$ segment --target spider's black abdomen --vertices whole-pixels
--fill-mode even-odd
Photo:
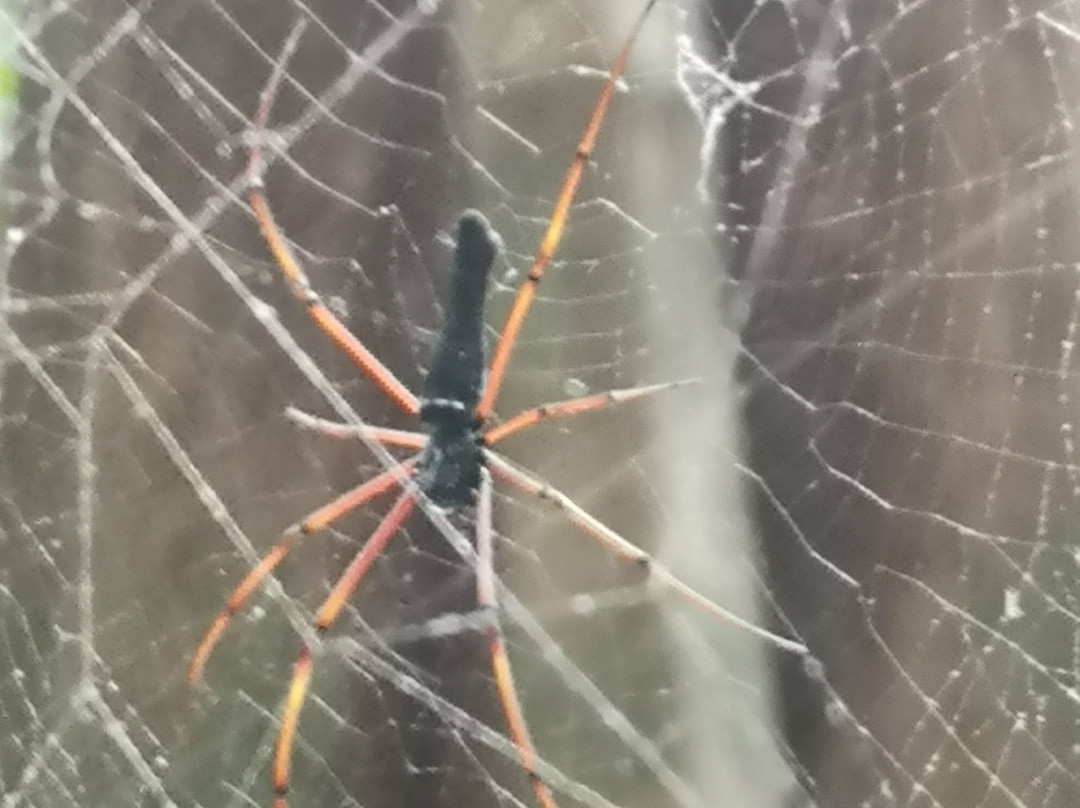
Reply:
[[[498,250],[498,237],[481,213],[469,210],[463,213],[456,228],[454,257],[449,284],[445,320],[422,391],[422,399],[431,402],[459,402],[471,411],[479,401],[484,371],[483,333],[485,296],[489,274]]]
[[[445,319],[429,372],[424,382],[419,416],[430,436],[417,467],[417,483],[432,501],[446,508],[473,504],[479,485],[483,459],[479,429],[474,412],[480,397],[484,371],[483,331],[485,298],[488,279],[498,248],[498,238],[481,213],[465,210],[458,223]]]
[[[435,504],[445,507],[464,507],[474,503],[480,480],[480,473],[483,457],[478,431],[472,427],[472,412],[468,411],[468,423],[454,417],[458,414],[434,405],[426,412],[430,438],[417,465],[416,478],[418,485]]]

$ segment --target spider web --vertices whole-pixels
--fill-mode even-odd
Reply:
[[[706,620],[590,544],[543,504],[500,493],[495,506],[503,621],[525,714],[560,806],[1074,806],[1080,803],[1080,559],[1073,353],[1079,303],[1072,147],[1080,15],[1073,4],[1006,3],[661,2],[644,27],[571,217],[571,226],[517,348],[498,411],[656,380],[701,377],[701,384],[638,405],[534,429],[505,450],[737,615],[808,645],[807,658],[781,653],[744,630]],[[488,307],[493,330],[506,312],[606,68],[639,9],[627,2],[66,1],[0,5],[17,52],[0,81],[3,135],[0,436],[0,806],[269,806],[269,763],[280,701],[312,611],[386,507],[379,502],[304,543],[229,630],[197,689],[182,680],[188,656],[235,581],[296,517],[394,462],[384,451],[303,431],[282,415],[289,406],[335,420],[409,426],[316,331],[282,285],[243,203],[243,167],[255,102],[299,19],[307,22],[270,117],[267,197],[316,287],[355,332],[415,391],[437,333],[452,223],[463,207],[485,210],[506,245]],[[534,805],[504,730],[473,605],[467,517],[409,521],[317,651],[316,680],[303,715],[289,802],[295,806]]]

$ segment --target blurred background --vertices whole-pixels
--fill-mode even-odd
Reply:
[[[505,451],[744,621],[807,646],[804,656],[698,612],[604,552],[545,504],[499,490],[495,516],[503,625],[525,714],[559,806],[858,806],[1066,808],[1080,804],[1080,459],[1075,455],[1075,333],[1080,312],[1074,154],[1080,10],[1074,3],[659,1],[645,22],[496,406],[500,417],[543,402],[658,381],[697,378],[701,383],[604,413],[543,425],[505,444]],[[376,502],[304,542],[229,629],[198,687],[183,682],[188,657],[232,587],[289,523],[394,461],[362,443],[308,433],[284,417],[288,406],[336,420],[415,428],[329,344],[285,288],[244,202],[244,168],[255,108],[292,32],[306,23],[284,70],[265,141],[267,195],[279,225],[329,306],[415,391],[439,329],[453,226],[462,208],[484,210],[504,242],[487,308],[492,341],[533,253],[594,98],[643,4],[624,0],[253,0],[5,2],[0,3],[0,223],[0,806],[264,806],[272,803],[269,768],[279,709],[305,624],[389,503]],[[436,526],[417,513],[396,538],[317,653],[294,762],[291,806],[535,806],[535,799],[509,745],[473,609],[473,573],[447,540],[471,535],[467,515]]]

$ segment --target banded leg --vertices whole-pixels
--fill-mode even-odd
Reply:
[[[543,274],[561,239],[568,214],[586,165],[595,145],[596,139],[613,96],[616,84],[625,67],[632,46],[644,22],[657,0],[649,0],[637,19],[633,28],[610,69],[576,149],[573,159],[559,189],[545,233],[525,279],[519,288],[501,332],[490,365],[484,390],[476,411],[477,420],[483,421],[491,414],[517,337]]]
[[[320,635],[331,627],[367,572],[413,509],[416,501],[413,494],[405,493],[397,500],[334,586],[331,592],[317,611],[314,624]],[[306,644],[302,644],[296,662],[283,708],[281,724],[274,748],[272,767],[272,782],[275,793],[275,808],[287,808],[286,797],[289,785],[291,757],[300,715],[312,674],[312,656]]]
[[[514,685],[509,659],[503,638],[498,614],[497,591],[494,570],[492,516],[492,485],[490,472],[483,468],[476,515],[477,564],[476,569],[478,606],[490,615],[486,630],[494,681],[503,713],[521,764],[529,778],[541,808],[557,808],[551,792],[535,770],[536,756]]]
[[[371,352],[338,319],[315,292],[276,224],[266,197],[262,173],[262,143],[269,114],[287,63],[297,45],[304,26],[302,21],[291,31],[267,84],[262,91],[252,125],[251,142],[247,167],[248,201],[267,247],[294,295],[307,309],[309,315],[316,325],[353,363],[371,381],[404,413],[416,416],[419,412],[419,403],[415,395]]]
[[[429,439],[422,433],[375,426],[346,424],[315,416],[293,407],[287,407],[284,415],[298,427],[330,438],[346,440],[355,439],[368,439],[387,447],[421,450]]]
[[[526,410],[499,424],[486,430],[483,435],[484,446],[491,446],[540,422],[608,409],[638,399],[699,382],[697,378],[630,388],[612,390],[590,396],[543,404],[537,407]]]
[[[588,513],[564,494],[538,478],[518,468],[490,450],[485,450],[485,459],[494,476],[522,492],[549,502],[561,511],[577,528],[625,562],[637,565],[647,571],[651,580],[670,589],[692,605],[719,621],[733,625],[758,637],[779,649],[801,656],[808,654],[807,648],[799,642],[779,636],[744,619],[717,604],[681,580],[649,554],[635,546]]]
[[[186,679],[192,685],[200,679],[210,654],[222,636],[230,620],[245,604],[261,583],[285,558],[299,539],[319,531],[399,484],[410,475],[415,458],[411,458],[400,467],[391,469],[356,487],[316,510],[299,522],[289,527],[274,546],[231,592],[222,610],[214,619],[196,647],[189,664]]]

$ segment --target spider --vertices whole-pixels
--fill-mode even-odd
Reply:
[[[557,808],[551,791],[536,769],[537,759],[513,683],[510,665],[497,614],[497,590],[492,557],[492,477],[528,495],[545,499],[562,511],[573,525],[621,559],[647,569],[650,576],[708,614],[752,632],[789,651],[802,653],[803,647],[732,615],[675,577],[651,557],[577,506],[565,495],[493,452],[495,444],[540,422],[601,410],[691,383],[679,381],[622,389],[531,408],[497,424],[489,423],[514,345],[542,276],[561,239],[572,201],[635,38],[657,0],[647,0],[607,75],[557,195],[544,236],[502,328],[486,375],[482,332],[488,277],[498,252],[498,237],[480,212],[463,212],[456,228],[446,316],[420,396],[414,394],[342,324],[312,288],[273,219],[262,181],[260,139],[289,54],[300,34],[296,29],[260,96],[246,171],[248,202],[271,255],[294,295],[305,307],[317,326],[390,401],[406,414],[419,419],[424,432],[334,424],[294,410],[288,413],[298,423],[326,432],[364,437],[385,446],[412,449],[416,454],[313,511],[285,530],[278,542],[236,586],[195,649],[186,672],[190,685],[200,679],[210,654],[232,618],[290,551],[298,539],[316,532],[395,488],[404,489],[317,610],[313,624],[320,635],[331,627],[365,575],[420,500],[445,510],[475,509],[475,555],[477,603],[489,617],[484,627],[496,693],[520,764],[529,779],[540,808]],[[271,769],[276,808],[286,808],[293,745],[313,666],[310,649],[302,642],[284,703]]]

